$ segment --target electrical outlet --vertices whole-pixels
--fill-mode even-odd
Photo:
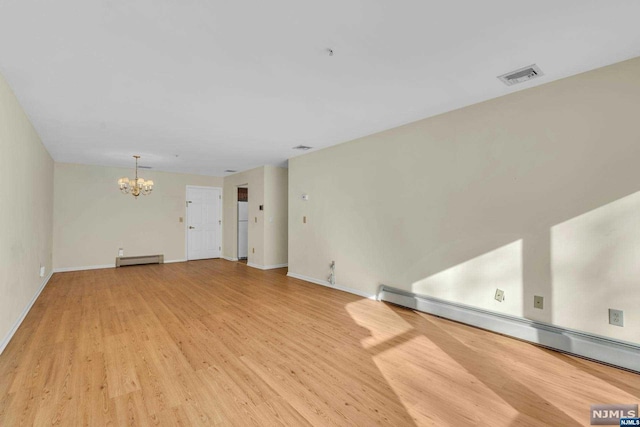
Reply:
[[[39,273],[40,277],[44,277],[45,275],[45,266],[42,266],[41,264]]]
[[[543,309],[543,305],[544,299],[542,296],[534,296],[534,308],[541,309]]]
[[[609,324],[622,327],[624,326],[624,323],[623,310],[609,309]]]
[[[505,299],[504,295],[504,291],[499,289],[496,289],[495,295],[494,299],[500,302],[501,302]]]
[[[123,248],[119,248],[118,252],[118,256],[120,256],[120,257],[124,256],[124,252]]]

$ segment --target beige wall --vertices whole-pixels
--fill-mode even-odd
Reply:
[[[276,266],[287,265],[288,259],[288,170],[283,168],[265,165],[265,266]]]
[[[132,158],[132,168],[118,168],[73,164],[56,163],[54,185],[54,269],[107,265],[113,265],[119,248],[123,247],[125,256],[156,254],[164,254],[165,261],[185,260],[185,223],[178,222],[180,217],[186,218],[185,202],[187,185],[222,187],[222,178],[214,177],[141,170],[139,174],[146,179],[152,179],[156,185],[150,196],[139,196],[136,200],[133,196],[121,194],[117,186],[117,180],[122,176],[133,177],[134,171]]]
[[[640,59],[635,59],[441,115],[289,160],[289,271],[323,281],[328,276],[330,260],[336,260],[337,284],[373,294],[382,283],[427,295],[632,342],[640,343],[640,119]],[[608,325],[608,308],[624,309],[625,328]],[[533,295],[545,297],[545,310],[533,309]],[[504,289],[506,300],[501,304],[493,299],[496,288]],[[310,194],[309,202],[300,200],[303,193]]]
[[[287,200],[288,196],[287,187],[288,174],[287,169],[271,166],[264,166],[247,171],[231,175],[224,178],[223,225],[223,256],[228,259],[237,259],[237,186],[248,186],[249,219],[248,232],[248,263],[255,266],[267,268],[287,263]],[[259,209],[260,204],[264,206],[264,211]]]
[[[8,334],[45,280],[39,276],[40,265],[44,265],[46,269],[45,278],[50,273],[52,265],[53,189],[53,161],[38,136],[5,80],[0,75],[0,183],[0,268],[0,346]]]

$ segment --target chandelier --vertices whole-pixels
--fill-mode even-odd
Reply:
[[[151,193],[153,189],[154,184],[152,180],[146,180],[138,177],[138,160],[140,157],[138,154],[133,156],[136,160],[135,179],[130,180],[129,178],[125,177],[119,179],[118,181],[119,189],[125,194],[132,194],[136,199],[140,194],[147,195]]]

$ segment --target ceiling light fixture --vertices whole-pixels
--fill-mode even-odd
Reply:
[[[140,194],[147,195],[151,193],[153,189],[154,184],[152,180],[145,180],[138,176],[138,160],[140,157],[138,154],[133,156],[136,160],[135,179],[131,180],[126,177],[120,178],[118,181],[119,188],[123,194],[132,194],[136,199]]]

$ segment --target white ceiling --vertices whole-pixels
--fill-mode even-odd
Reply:
[[[55,161],[132,167],[132,154],[142,154],[142,163],[160,170],[222,176],[225,169],[243,170],[266,164],[280,164],[300,153],[291,148],[299,144],[324,147],[522,89],[640,55],[640,1],[540,0],[536,2],[512,0],[428,0],[400,1],[366,0],[248,0],[232,1],[210,0],[0,0],[0,72],[6,77]],[[537,62],[546,76],[511,88],[504,85],[495,76]]]

